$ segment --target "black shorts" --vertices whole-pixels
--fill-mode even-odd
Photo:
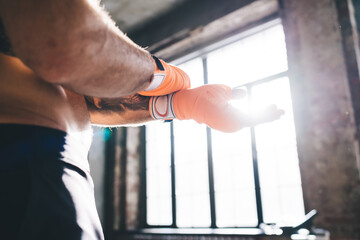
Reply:
[[[103,235],[95,204],[92,180],[90,176],[87,161],[87,151],[80,144],[76,145],[70,140],[65,132],[48,128],[26,125],[0,124],[0,238],[5,240],[18,239],[54,240],[59,239],[63,240],[88,239],[103,239]],[[78,158],[73,162],[68,159],[72,158]]]

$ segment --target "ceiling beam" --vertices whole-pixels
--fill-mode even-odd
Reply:
[[[190,0],[183,3],[183,4],[176,8],[165,13],[147,24],[143,25],[139,28],[128,33],[128,36],[136,43],[143,47],[151,47],[151,50],[157,51],[163,45],[167,45],[172,42],[182,39],[188,36],[191,31],[200,26],[204,26],[213,21],[230,13],[251,3],[257,0],[226,0],[222,1],[216,0]],[[152,47],[156,44],[157,47]]]

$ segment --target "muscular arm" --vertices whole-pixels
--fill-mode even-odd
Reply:
[[[147,122],[153,119],[171,119],[188,120],[192,119],[201,124],[205,124],[214,129],[225,132],[234,132],[246,127],[268,122],[278,119],[284,114],[283,110],[279,109],[274,105],[270,105],[263,109],[262,113],[244,113],[230,104],[228,101],[241,98],[245,96],[245,92],[240,89],[232,89],[226,85],[216,84],[212,84],[190,89],[186,89],[164,96],[147,97],[136,94],[126,97],[111,99],[100,99],[91,97],[87,97],[88,106],[92,123],[102,125],[122,125]]]
[[[107,98],[102,98],[98,100],[95,105],[93,97],[85,97],[88,107],[92,124],[105,126],[128,125],[134,124],[138,124],[154,120],[151,117],[149,113],[149,103],[150,97],[142,96],[138,94],[134,94],[129,96],[111,99]]]
[[[118,29],[110,18],[101,8],[97,0],[63,0],[59,1],[53,0],[0,0],[0,16],[15,54],[38,75],[46,81],[62,85],[67,88],[81,94],[100,97],[113,97],[126,96],[145,89],[149,83],[154,70],[153,62],[149,53],[137,46]]]

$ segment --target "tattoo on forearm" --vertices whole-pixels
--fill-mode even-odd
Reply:
[[[89,109],[90,111],[95,110],[99,111],[122,112],[129,110],[133,111],[144,110],[149,110],[149,103],[150,97],[143,96],[138,94],[134,94],[129,96],[116,98],[101,98],[98,104],[100,106],[98,107],[96,106],[92,97],[85,96],[86,101]]]

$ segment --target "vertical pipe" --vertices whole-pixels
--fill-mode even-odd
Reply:
[[[115,167],[115,176],[118,180],[114,182],[120,181],[117,183],[119,183],[117,187],[119,192],[115,195],[115,199],[118,199],[119,203],[119,207],[118,214],[119,218],[116,220],[119,222],[115,223],[118,225],[120,231],[126,231],[127,227],[126,222],[126,197],[127,189],[126,185],[127,177],[127,143],[126,145],[127,137],[127,129],[126,127],[122,127],[120,132],[123,136],[119,136],[119,142],[116,144],[120,145],[120,148],[121,152],[119,154],[120,161],[117,161]]]
[[[208,166],[209,186],[210,209],[211,217],[211,228],[216,228],[216,217],[215,202],[215,198],[214,177],[213,161],[212,154],[212,143],[211,130],[208,126],[206,129],[207,135],[207,144]],[[204,84],[208,84],[208,73],[207,62],[207,58],[205,55],[202,59],[203,66]]]
[[[264,222],[263,217],[262,203],[261,192],[259,176],[258,165],[257,149],[256,144],[255,128],[251,127],[250,129],[251,133],[251,140],[252,152],[253,162],[254,180],[255,188],[256,202],[257,212],[258,222],[258,226],[262,223]],[[248,91],[249,103],[251,105],[252,96],[251,87],[248,87]]]
[[[105,182],[105,191],[104,226],[103,228],[105,237],[111,237],[114,230],[115,213],[114,212],[116,203],[114,197],[115,186],[114,181],[115,169],[114,171],[115,162],[115,158],[116,134],[112,134],[111,136],[105,144]]]
[[[140,167],[141,174],[140,185],[141,183],[140,189],[140,193],[139,210],[140,208],[139,227],[143,228],[147,226],[147,196],[146,175],[146,127],[142,125],[140,135],[141,140],[140,147],[140,162],[141,166]]]
[[[171,186],[172,204],[172,227],[177,227],[176,216],[176,190],[175,165],[175,155],[174,136],[174,128],[173,123],[172,121],[170,126],[171,138]]]
[[[214,178],[214,174],[212,156],[212,149],[211,130],[208,126],[207,129],[207,133],[208,153],[208,166],[209,186],[209,191],[210,203],[211,223],[211,228],[216,228],[216,220],[215,201],[215,197]]]

